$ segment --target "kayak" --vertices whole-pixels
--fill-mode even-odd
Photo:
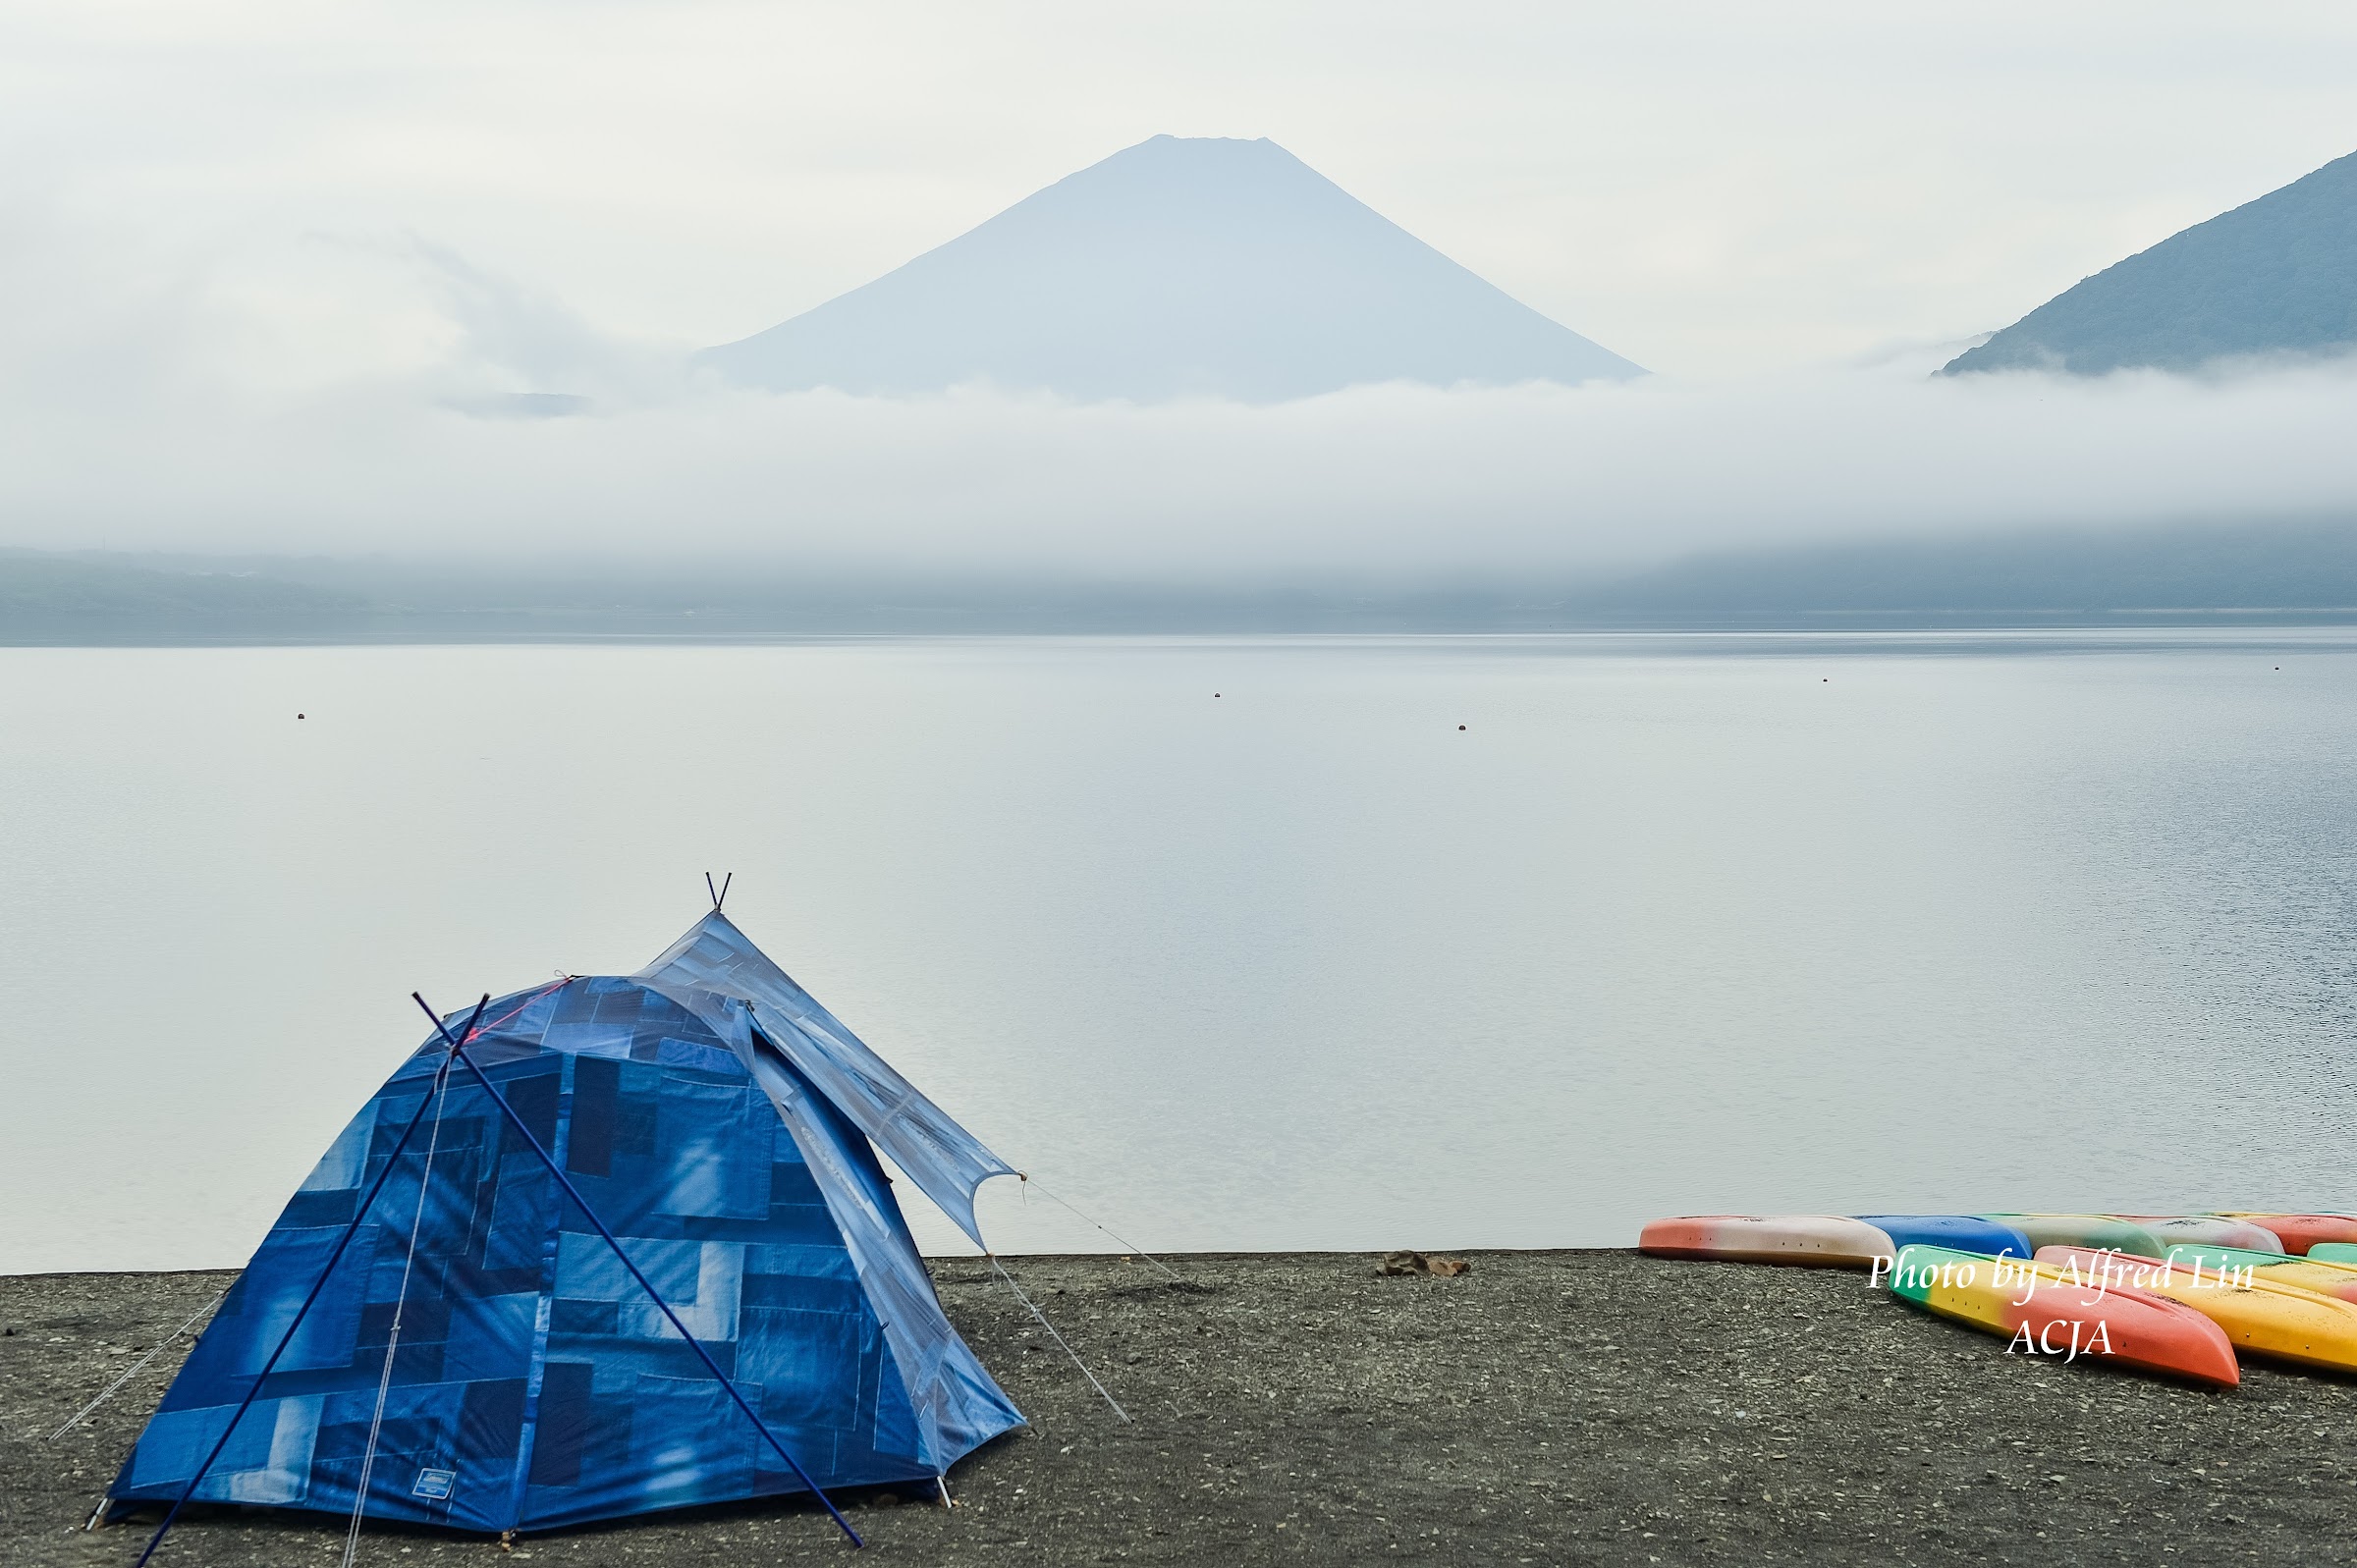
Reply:
[[[2287,1252],[2280,1237],[2275,1232],[2249,1220],[2220,1216],[2191,1216],[2169,1217],[2117,1215],[2110,1217],[2131,1221],[2165,1244],[2212,1245],[2281,1254]]]
[[[2297,1287],[2257,1281],[2254,1273],[2247,1284],[2206,1269],[2199,1275],[2175,1266],[2086,1249],[2042,1248],[2037,1261],[2054,1265],[2070,1277],[2165,1297],[2198,1311],[2218,1325],[2238,1351],[2342,1372],[2357,1371],[2357,1304]]]
[[[1891,1293],[1927,1310],[2008,1338],[2013,1349],[2074,1361],[2080,1358],[2229,1387],[2238,1383],[2238,1369],[2231,1344],[2219,1325],[2195,1310],[2156,1294],[2115,1286],[2097,1294],[2051,1267],[1930,1246],[1903,1246],[1889,1273]]]
[[[2250,1270],[2255,1280],[2273,1284],[2286,1285],[2357,1302],[2357,1264],[2342,1264],[2299,1258],[2288,1260],[2279,1255],[2227,1248],[2180,1246],[2169,1248],[2166,1262],[2190,1273],[2196,1267],[2214,1275],[2225,1270]]]
[[[2036,1248],[2058,1245],[2110,1250],[2158,1259],[2165,1255],[2165,1245],[2142,1226],[2110,1217],[2084,1215],[2052,1215],[1987,1214],[1976,1217],[1999,1222],[2018,1231]]]
[[[2030,1258],[2035,1250],[2026,1234],[2011,1224],[1973,1216],[1949,1215],[1883,1215],[1856,1217],[1885,1233],[1900,1247],[1912,1244],[1951,1248],[1963,1252]]]
[[[2316,1243],[2357,1244],[2357,1217],[2340,1215],[2314,1215],[2236,1213],[2218,1217],[2250,1222],[2263,1227],[2277,1236],[2286,1254],[2306,1256]]]
[[[2309,1260],[2319,1262],[2357,1263],[2357,1244],[2321,1242],[2312,1244],[2306,1256]]]
[[[1844,1216],[1706,1216],[1657,1219],[1643,1226],[1638,1250],[1656,1256],[1802,1266],[1867,1268],[1875,1258],[1891,1258],[1898,1249],[1890,1236],[1873,1225]]]

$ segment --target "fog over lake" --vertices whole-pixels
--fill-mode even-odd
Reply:
[[[1649,1215],[1734,1210],[2345,1208],[2357,846],[2357,635],[2327,632],[1946,636],[879,640],[767,646],[0,650],[0,1271],[230,1266],[242,1261],[333,1133],[422,1035],[411,989],[448,1008],[554,975],[634,970],[703,911],[702,872],[736,873],[728,913],[838,1014],[1004,1156],[1138,1245],[1167,1250],[1625,1245]],[[1113,1248],[1111,1239],[1004,1180],[984,1189],[985,1230],[1005,1252]],[[957,1250],[946,1222],[915,1215],[927,1247]]]

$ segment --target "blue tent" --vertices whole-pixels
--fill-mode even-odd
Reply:
[[[487,1003],[454,1054],[471,1011],[452,1015],[348,1125],[289,1204],[189,1357],[110,1490],[111,1499],[176,1501],[201,1472],[193,1499],[353,1513],[365,1472],[366,1516],[498,1532],[804,1490],[787,1456],[819,1487],[931,1480],[1023,1418],[947,1322],[877,1157],[879,1149],[980,1244],[971,1203],[978,1182],[1012,1169],[931,1104],[770,961],[716,908],[636,976],[569,979]]]

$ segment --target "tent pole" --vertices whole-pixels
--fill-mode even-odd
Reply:
[[[412,998],[448,1040],[452,1057],[469,1071],[643,1290],[775,1451],[811,1491],[855,1547],[865,1543],[808,1473],[790,1452],[629,1256],[617,1238],[534,1134],[458,1040],[451,1038],[432,1008],[414,992]]]
[[[134,1567],[145,1568],[196,1487],[223,1451],[239,1421],[248,1410],[302,1323],[390,1176],[414,1130],[445,1086],[450,1063],[446,1055],[418,1108],[404,1127],[386,1161],[291,1323],[214,1444],[170,1509]],[[468,1020],[466,1033],[471,1033],[490,999],[486,992]],[[437,1017],[436,1028],[456,1051],[458,1045]]]

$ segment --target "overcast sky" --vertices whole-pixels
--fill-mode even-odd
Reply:
[[[2357,7],[2293,3],[1651,4],[947,4],[440,3],[14,2],[1,9],[0,92],[18,220],[88,226],[163,269],[324,234],[412,235],[548,290],[613,330],[712,343],[767,326],[900,263],[1072,170],[1156,133],[1272,136],[1362,199],[1534,306],[1655,369],[1692,375],[1840,356],[1891,340],[1951,338],[1999,327],[2087,273],[2357,147]]]
[[[1508,535],[1574,513],[1587,528],[1703,537],[1759,491],[1710,492],[1678,455],[1730,442],[1774,468],[1778,517],[1960,516],[1954,475],[1982,468],[1973,514],[2121,515],[2147,506],[2144,478],[2216,449],[2207,486],[2290,511],[2357,500],[2347,464],[2305,447],[2236,458],[2239,431],[2329,429],[2351,408],[2349,386],[2313,378],[2261,399],[2274,424],[2192,394],[2137,394],[2174,411],[2136,422],[2112,394],[1963,421],[1930,393],[1897,419],[1922,465],[1861,495],[1853,439],[1811,439],[1900,394],[1830,383],[1831,368],[2001,327],[2084,275],[2357,147],[2357,7],[2310,4],[1304,5],[503,3],[0,4],[0,373],[2,539],[140,542],[359,544],[405,528],[383,488],[461,530],[477,474],[512,496],[518,529],[544,534],[578,472],[534,469],[568,441],[630,469],[637,494],[659,497],[690,452],[730,531],[790,528],[754,503],[780,487],[860,496],[880,473],[934,524],[955,518],[963,480],[906,481],[910,461],[945,464],[981,424],[731,407],[700,421],[671,407],[607,432],[389,430],[388,387],[425,388],[444,417],[455,394],[574,383],[601,395],[616,426],[657,402],[665,352],[744,336],[870,279],[1075,169],[1157,133],[1272,137],[1391,218],[1547,314],[1660,373],[1660,388],[1588,404],[1524,400],[1521,448],[1482,452],[1480,475],[1523,499]],[[1438,431],[1420,495],[1468,495],[1451,436],[1495,414],[1348,400],[1324,413],[1224,423],[1241,484],[1280,470],[1338,513],[1352,505],[1345,479],[1406,428]],[[1090,451],[1103,429],[1030,410],[1032,452]],[[872,475],[809,433],[855,423]],[[1095,518],[1127,495],[1112,473],[1069,515]],[[1303,420],[1331,433],[1290,461]],[[1674,508],[1645,480],[1672,465]],[[1004,514],[1025,513],[1019,483],[1005,481]],[[2014,472],[2020,504],[1983,492]]]

